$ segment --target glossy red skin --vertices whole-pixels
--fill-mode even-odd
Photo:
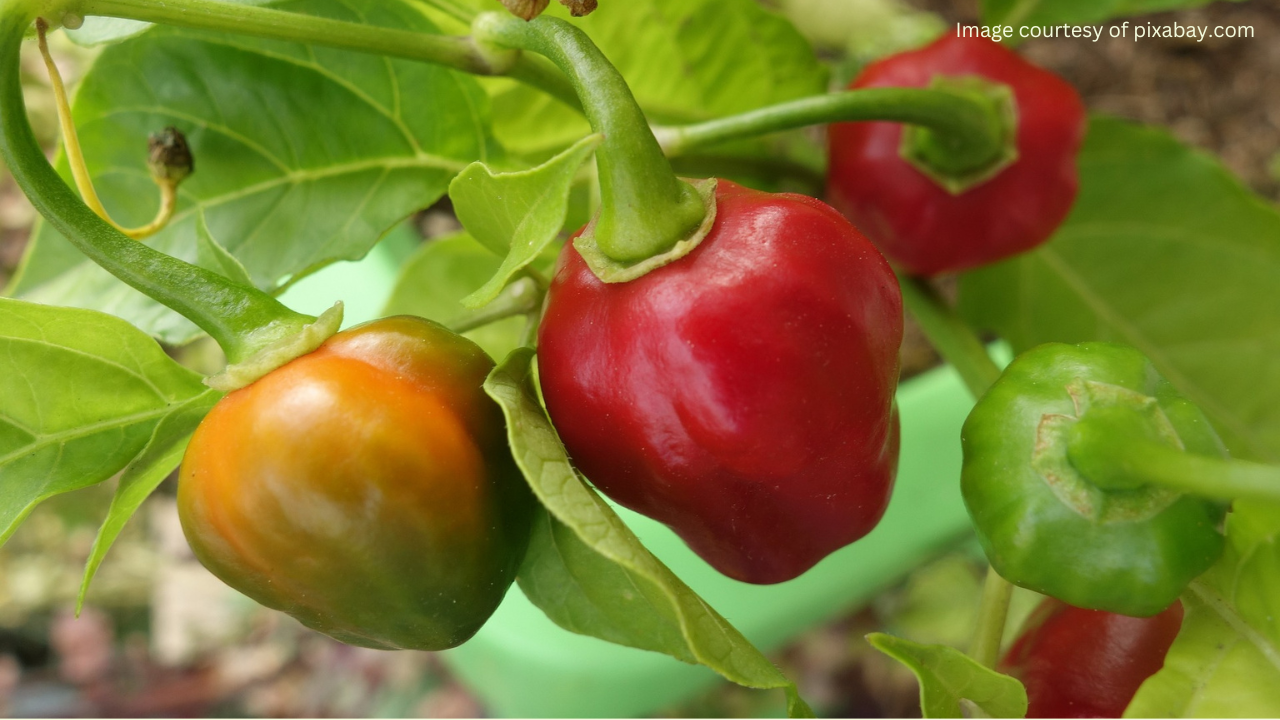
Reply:
[[[1085,109],[1076,89],[1053,73],[1034,66],[1000,44],[984,38],[965,38],[949,35],[920,50],[896,55],[868,66],[849,87],[928,87],[936,75],[956,76],[975,75],[1009,85],[1015,93],[1019,122],[1017,140],[1019,159],[991,179],[955,196],[900,156],[904,125],[884,122],[833,124],[829,136],[828,201],[872,239],[891,261],[911,274],[927,276],[979,267],[1036,247],[1048,238],[1066,217],[1078,192],[1077,156],[1086,130]]]
[[[1167,653],[1182,625],[1183,609],[1180,601],[1153,617],[1137,618],[1100,611],[1080,609],[1051,598],[1041,604],[1029,619],[1023,632],[1001,663],[1000,670],[1020,679],[1026,687],[1030,703],[1027,718],[1120,718],[1143,682],[1162,668]]]
[[[719,184],[717,217],[710,235],[689,255],[631,282],[607,285],[595,277],[570,242],[560,257],[539,337],[539,373],[549,412],[576,466],[609,497],[674,529],[700,556],[727,576],[752,583],[776,583],[796,577],[835,550],[867,534],[880,519],[888,503],[898,457],[898,420],[893,404],[903,323],[900,293],[891,269],[874,247],[833,209],[807,196],[755,192],[722,180]]]

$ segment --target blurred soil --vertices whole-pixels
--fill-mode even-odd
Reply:
[[[177,528],[170,487],[165,486],[130,525],[104,565],[79,621],[71,611],[85,556],[109,494],[68,496],[41,507],[0,553],[0,716],[393,716],[460,717],[484,714],[484,708],[428,653],[381,653],[347,647],[306,631],[288,618],[262,609],[222,586],[193,561]],[[1149,17],[1150,22],[1204,25],[1253,25],[1256,38],[1198,43],[1175,40],[1029,41],[1022,48],[1030,58],[1063,74],[1079,88],[1092,110],[1169,127],[1180,139],[1216,154],[1261,196],[1280,201],[1280,4],[1270,0],[1218,4],[1195,10]],[[906,671],[869,648],[862,638],[866,633],[884,629],[921,641],[964,645],[979,590],[982,567],[971,553],[942,557],[865,609],[805,635],[775,657],[822,715],[854,717],[918,716],[915,682]],[[0,175],[0,287],[17,266],[34,214],[7,174]],[[725,684],[664,714],[674,716],[756,716],[777,711],[776,698]],[[53,148],[56,125],[43,69],[33,54],[25,65],[32,122],[47,147]],[[950,23],[977,18],[977,0],[911,0],[913,6],[941,14]],[[938,361],[916,329],[910,327],[904,353],[904,376],[920,372]],[[55,48],[67,79],[74,83],[93,55],[54,35]],[[423,216],[424,227],[452,220],[437,214]],[[1023,613],[1035,598],[1018,596]]]

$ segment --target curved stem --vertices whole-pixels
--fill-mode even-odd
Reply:
[[[493,301],[481,308],[458,318],[449,324],[449,329],[456,333],[462,333],[512,317],[530,314],[540,306],[545,292],[533,278],[524,277],[511,284]]]
[[[675,177],[669,160],[665,157],[626,82],[584,32],[568,22],[545,16],[527,22],[508,16],[489,13],[481,16],[473,28],[479,40],[503,46],[542,54],[565,73],[578,94],[594,132],[605,138],[596,153],[603,204],[594,229],[595,242],[606,256],[620,262],[638,262],[660,254],[697,232],[707,214],[706,207],[695,188]]]
[[[543,59],[521,55],[506,66],[495,66],[486,55],[470,38],[429,34],[343,21],[252,5],[213,0],[63,0],[61,9],[85,16],[97,15],[248,35],[278,40],[331,47],[435,63],[476,75],[504,75],[537,87],[572,107],[579,107],[577,96],[561,74]]]
[[[1014,586],[997,573],[994,568],[989,568],[985,582],[978,620],[969,654],[974,660],[986,667],[994,669],[998,661]]]
[[[1069,446],[1070,458],[1087,457],[1090,467],[1108,467],[1108,474],[1126,477],[1139,484],[1155,485],[1205,497],[1229,501],[1243,499],[1280,502],[1280,467],[1241,460],[1213,457],[1195,454],[1151,440],[1135,437],[1130,433],[1117,431],[1112,427],[1081,433],[1074,433]],[[1078,423],[1089,423],[1088,413]]]
[[[811,125],[845,121],[895,121],[925,127],[951,140],[954,146],[964,148],[966,154],[995,157],[1003,151],[1004,138],[999,121],[991,106],[971,96],[937,89],[903,88],[872,88],[847,91],[806,98],[692,125],[657,127],[654,131],[665,151],[671,155],[680,155],[702,147]]]
[[[108,217],[104,218],[128,237],[135,240],[141,240],[149,237],[163,230],[172,218],[176,210],[178,197],[176,183],[163,181],[158,181],[158,186],[160,190],[160,206],[154,219],[145,225],[134,228],[123,228]]]
[[[14,178],[38,211],[83,253],[123,281],[192,320],[222,346],[231,362],[239,362],[316,319],[290,310],[263,292],[235,284],[219,275],[179,260],[128,238],[105,222],[78,198],[51,167],[34,136],[26,115],[20,75],[20,48],[24,33],[35,17],[24,4],[8,4],[0,18],[0,150]]]
[[[136,228],[125,228],[111,218],[97,193],[86,165],[61,74],[49,50],[47,42],[47,23],[42,17],[36,20],[38,46],[49,75],[63,140],[64,151],[78,190],[85,204],[104,220],[131,239],[140,240],[155,234],[164,228],[173,217],[177,203],[177,186],[182,178],[161,178],[152,176],[160,190],[160,206],[156,216],[149,224]]]
[[[905,307],[921,326],[931,343],[945,359],[954,366],[975,398],[981,397],[1000,376],[1002,371],[990,357],[985,346],[970,327],[933,289],[924,279],[898,274]]]
[[[48,74],[55,101],[64,150],[68,158],[73,179],[85,204],[106,221],[109,217],[95,190],[88,170],[84,162],[77,130],[73,121],[62,76],[48,48],[47,39],[47,22],[40,18],[36,19],[38,46]]]

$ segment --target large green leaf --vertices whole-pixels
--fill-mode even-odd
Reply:
[[[538,399],[532,372],[533,350],[519,348],[494,370],[485,384],[486,391],[504,408],[513,455],[546,511],[537,524],[531,547],[518,579],[524,593],[555,622],[568,630],[624,645],[665,653],[683,661],[704,664],[735,683],[754,688],[782,688],[787,691],[789,712],[794,716],[810,716],[810,711],[796,693],[795,686],[744,637],[645,548],[631,530],[589,486],[578,477]]]
[[[73,109],[89,166],[107,208],[122,225],[139,225],[156,213],[157,194],[145,166],[147,134],[172,124],[186,133],[195,155],[196,173],[182,186],[179,210],[171,226],[148,242],[158,249],[188,260],[196,260],[196,216],[203,210],[212,234],[244,265],[258,286],[269,290],[336,260],[361,258],[384,233],[408,215],[440,198],[452,177],[472,161],[491,156],[487,96],[470,77],[428,64],[222,34],[160,28],[106,48],[82,83]],[[194,326],[122,284],[69,249],[66,242],[46,226],[40,230],[16,282],[16,293],[26,299],[109,311],[169,342],[181,342],[197,334]],[[401,0],[300,0],[281,8],[431,33],[435,29],[412,4]]]
[[[1182,600],[1186,612],[1182,630],[1168,654],[1163,669],[1144,683],[1126,713],[1126,717],[1280,717],[1280,507],[1258,503],[1237,502],[1227,522],[1228,548],[1219,564],[1191,587]]]
[[[24,517],[40,502],[51,496],[102,482],[132,463],[149,464],[144,457],[167,438],[188,436],[217,395],[202,384],[200,377],[169,359],[155,341],[124,322],[101,313],[0,299],[0,544],[9,537]]]
[[[1050,243],[1035,251],[962,278],[961,309],[976,325],[994,329],[1021,351],[1044,342],[1118,341],[1141,349],[1170,381],[1208,413],[1234,453],[1258,459],[1280,460],[1280,331],[1280,212],[1248,191],[1210,156],[1184,147],[1164,132],[1109,119],[1094,120],[1080,161],[1081,192],[1072,214]]]
[[[981,665],[955,648],[943,645],[927,645],[875,632],[867,637],[868,642],[877,649],[911,669],[919,682],[922,713],[924,718],[957,718],[966,717],[962,710],[964,700],[981,709],[987,718],[1025,718],[1028,705],[1027,691],[1018,680]]]
[[[585,30],[627,80],[640,104],[653,121],[668,123],[703,120],[826,91],[826,71],[803,36],[785,19],[764,9],[754,0],[626,0],[612,2],[586,17],[571,20]],[[583,117],[542,93],[511,82],[497,84],[494,91],[495,133],[507,148],[525,154],[546,156],[591,132]],[[497,0],[472,0],[472,4],[483,10],[503,10]],[[546,14],[569,19],[568,10],[554,2]]]
[[[1214,0],[982,0],[982,22],[987,25],[1008,25],[1012,26],[1070,24],[1098,22],[1116,18],[1205,5]],[[1015,33],[1014,40],[1019,40]]]

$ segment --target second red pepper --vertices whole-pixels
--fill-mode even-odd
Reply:
[[[889,122],[838,123],[830,128],[829,199],[895,263],[911,274],[926,276],[978,267],[1035,247],[1048,238],[1066,217],[1078,190],[1076,159],[1085,131],[1085,109],[1075,89],[1055,74],[1028,63],[1012,51],[988,39],[949,35],[922,49],[889,57],[866,68],[850,88],[927,87],[938,77],[976,77],[1009,86],[1015,95],[1018,159],[992,178],[955,195],[902,157],[903,125]]]
[[[1056,718],[1121,717],[1143,683],[1162,668],[1165,657],[1180,630],[1184,612],[1180,601],[1153,617],[1138,618],[1075,607],[1048,597],[1026,622],[1025,629],[1003,660],[1000,670],[1020,679],[1026,687],[1030,703],[1027,718]]]
[[[562,254],[539,335],[539,370],[549,412],[576,466],[603,492],[622,504],[670,525],[704,559],[728,576],[757,584],[793,579],[833,551],[865,535],[877,524],[888,503],[898,456],[898,421],[893,405],[903,321],[900,292],[890,268],[873,246],[833,209],[809,197],[760,193],[720,180],[716,224],[702,244],[685,257],[627,283],[603,284],[569,243]]]

